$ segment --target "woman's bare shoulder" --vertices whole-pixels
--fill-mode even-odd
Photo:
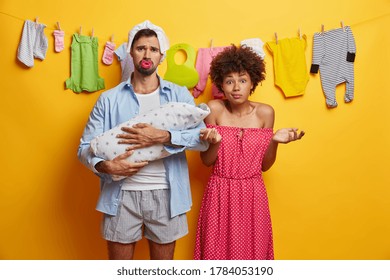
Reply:
[[[267,104],[263,103],[257,103],[256,108],[256,114],[258,119],[263,123],[264,127],[268,127],[272,128],[274,124],[275,114],[273,107]]]
[[[207,105],[209,106],[210,110],[216,112],[220,112],[224,110],[225,109],[225,105],[224,101],[219,99],[214,99],[216,100],[212,100],[208,101]]]
[[[257,115],[258,114],[265,116],[272,116],[274,115],[274,111],[273,107],[267,104],[258,102],[252,102],[255,104],[256,108]]]

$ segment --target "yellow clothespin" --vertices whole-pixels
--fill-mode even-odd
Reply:
[[[59,29],[61,32],[61,27],[59,22],[57,22],[58,31]]]
[[[321,27],[321,33],[324,33],[324,24],[322,24]]]
[[[275,34],[274,32],[276,44],[278,44],[278,36],[276,31]]]
[[[94,28],[92,28],[92,36],[91,36],[93,39],[94,35]]]
[[[343,30],[344,32],[345,30],[344,22],[343,21],[339,22],[341,23],[341,26]]]
[[[301,28],[298,29],[299,38],[302,39],[302,37]]]
[[[210,48],[213,48],[213,38],[211,38],[210,43]]]
[[[110,41],[113,43],[114,41],[114,34],[112,34],[111,37]]]
[[[35,20],[35,27],[37,28],[39,23],[38,19],[39,21],[39,17],[36,17]]]
[[[80,26],[79,33],[79,35],[82,35],[82,26]]]

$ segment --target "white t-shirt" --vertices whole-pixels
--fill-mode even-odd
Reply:
[[[163,159],[158,159],[160,160],[150,161],[146,166],[142,168],[135,174],[125,179],[122,186],[122,190],[144,190],[165,189],[169,188],[168,182],[167,180],[165,167],[163,163]],[[160,106],[160,102],[159,87],[154,92],[147,94],[141,94],[135,93],[137,97],[140,106],[139,113],[140,114],[147,112]]]

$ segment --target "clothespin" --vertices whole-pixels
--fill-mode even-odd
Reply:
[[[57,24],[58,30],[62,31],[61,30],[60,23],[58,21]]]
[[[79,33],[79,35],[82,35],[82,26],[80,26]]]
[[[321,33],[324,33],[324,24],[322,24],[321,27]]]
[[[298,29],[299,38],[302,39],[302,37],[301,28]]]
[[[276,44],[278,44],[278,36],[276,31],[275,34],[274,32]]]
[[[112,34],[111,37],[110,41],[113,43],[114,41],[114,34]]]
[[[37,28],[39,23],[38,19],[39,21],[39,17],[36,17],[35,20],[35,27]]]
[[[211,38],[210,43],[210,48],[213,48],[213,38]]]
[[[343,30],[344,32],[345,30],[344,22],[343,21],[339,22],[341,23],[341,26]]]
[[[92,36],[91,36],[93,39],[94,35],[94,28],[92,28]]]

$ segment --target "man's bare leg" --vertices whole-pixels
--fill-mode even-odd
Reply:
[[[159,244],[154,242],[150,240],[149,239],[150,259],[153,260],[173,260],[176,241],[166,244]]]
[[[132,260],[133,258],[135,246],[136,243],[123,244],[117,242],[107,241],[108,251],[108,256],[110,260]]]

